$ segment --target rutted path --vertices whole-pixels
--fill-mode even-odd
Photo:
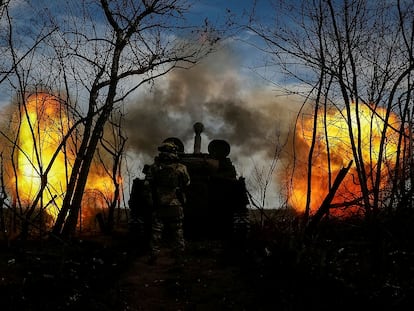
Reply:
[[[249,309],[248,305],[252,300],[246,292],[242,269],[239,265],[233,264],[222,248],[209,245],[208,247],[193,246],[186,254],[186,258],[181,265],[177,265],[174,261],[165,251],[161,253],[155,265],[149,265],[145,256],[138,257],[131,265],[130,269],[120,279],[119,288],[126,305],[125,310],[238,310]]]

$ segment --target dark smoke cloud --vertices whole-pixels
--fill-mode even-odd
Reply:
[[[276,135],[286,136],[291,129],[299,105],[290,99],[275,96],[275,92],[268,87],[253,84],[242,74],[239,60],[227,50],[214,54],[196,66],[188,70],[176,70],[170,74],[161,82],[156,81],[154,87],[148,92],[132,101],[128,106],[126,126],[128,137],[129,148],[141,156],[148,159],[156,154],[156,147],[164,139],[172,136],[180,138],[186,146],[186,152],[192,152],[193,126],[194,122],[202,122],[205,127],[202,137],[204,144],[213,139],[226,139],[233,149],[230,155],[232,159],[251,157],[256,153],[262,153],[266,157],[273,156]],[[207,152],[205,147],[201,152]]]

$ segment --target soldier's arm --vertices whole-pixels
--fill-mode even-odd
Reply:
[[[190,183],[190,177],[188,173],[187,169],[184,165],[182,170],[183,180],[183,184],[184,186],[188,186]]]

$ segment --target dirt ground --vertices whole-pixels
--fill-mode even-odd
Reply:
[[[253,299],[246,290],[246,281],[242,275],[243,267],[241,262],[233,262],[239,260],[223,254],[222,246],[210,244],[208,245],[193,245],[185,259],[177,263],[175,259],[169,255],[167,251],[162,252],[155,265],[148,265],[146,256],[135,259],[129,269],[120,279],[119,287],[123,295],[127,310],[233,310],[254,309]]]
[[[414,305],[414,230],[411,220],[405,223],[383,224],[378,229],[368,228],[359,223],[345,224],[332,223],[318,228],[318,236],[305,243],[293,235],[291,230],[282,230],[284,225],[279,223],[276,230],[262,230],[253,234],[240,245],[230,241],[188,241],[184,260],[177,263],[165,248],[155,265],[148,264],[146,255],[133,239],[125,235],[84,237],[68,243],[53,240],[0,243],[0,298],[2,311],[33,310],[97,310],[101,311],[138,310],[327,310],[374,309],[407,310],[407,306]]]
[[[261,310],[255,306],[255,290],[250,290],[245,273],[250,257],[245,249],[230,249],[221,241],[189,242],[184,258],[178,262],[167,249],[163,249],[155,264],[149,264],[147,255],[131,246],[128,242],[116,240],[112,238],[101,238],[90,240],[79,240],[75,245],[65,246],[58,243],[42,242],[27,242],[23,245],[3,246],[1,257],[0,280],[0,297],[3,306],[0,310],[187,310]]]

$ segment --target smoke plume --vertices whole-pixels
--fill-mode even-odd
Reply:
[[[194,122],[203,122],[205,129],[202,135],[202,152],[207,152],[206,145],[213,139],[225,139],[231,146],[230,156],[238,168],[242,167],[247,170],[246,166],[251,166],[253,157],[259,156],[265,161],[273,157],[278,137],[282,141],[287,139],[288,134],[291,130],[300,105],[298,101],[287,97],[277,96],[274,88],[258,84],[247,78],[243,71],[238,58],[233,56],[229,50],[223,50],[212,55],[199,64],[188,70],[175,70],[162,81],[157,80],[151,90],[129,103],[127,114],[126,127],[128,138],[129,148],[142,158],[149,160],[157,153],[156,148],[166,137],[178,137],[184,142],[186,152],[192,152],[193,136],[194,138],[193,126]]]

